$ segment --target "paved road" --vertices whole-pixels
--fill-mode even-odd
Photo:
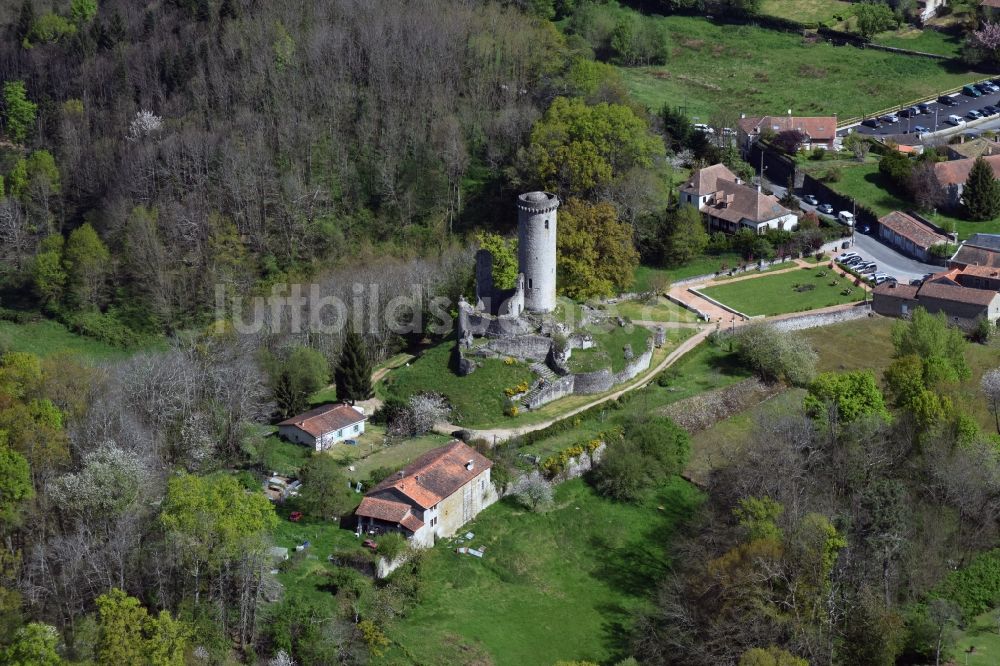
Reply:
[[[941,272],[942,267],[928,264],[912,259],[901,254],[871,236],[858,233],[855,237],[854,245],[849,250],[856,252],[864,258],[877,263],[879,272],[885,273],[894,277],[902,284],[906,284],[914,279],[918,279],[929,273]]]
[[[869,135],[893,135],[915,133],[915,126],[924,126],[931,132],[956,127],[946,121],[950,115],[957,115],[968,121],[966,114],[973,109],[980,110],[987,105],[1000,106],[1000,92],[974,97],[959,93],[950,96],[957,104],[953,106],[946,106],[934,100],[929,101],[929,112],[910,118],[901,118],[895,123],[883,123],[881,128],[875,129],[861,125],[855,126],[850,130]],[[1000,125],[1000,118],[993,116],[993,120],[973,125],[976,130],[982,130]],[[845,129],[838,132],[842,137],[849,130]]]

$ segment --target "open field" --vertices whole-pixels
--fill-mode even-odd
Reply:
[[[971,666],[994,666],[1000,662],[1000,630],[993,610],[975,618],[957,636],[956,647],[953,651],[956,658],[956,663]],[[974,647],[974,651],[969,651],[970,647]]]
[[[760,10],[761,14],[782,18],[808,24],[825,22],[833,20],[835,16],[843,17],[853,13],[852,3],[841,0],[763,0]]]
[[[387,630],[395,645],[379,663],[397,665],[474,663],[519,666],[549,666],[559,660],[585,660],[606,663],[626,655],[626,631],[637,609],[647,603],[654,581],[663,574],[667,561],[666,548],[675,529],[701,502],[701,495],[689,484],[676,478],[643,503],[617,503],[599,497],[581,479],[564,483],[556,490],[556,508],[546,513],[527,513],[506,500],[488,509],[463,529],[475,533],[474,546],[487,546],[484,559],[454,553],[454,546],[443,542],[427,554],[420,574],[427,582],[421,603]]]
[[[655,111],[667,104],[679,106],[699,122],[706,122],[713,113],[724,110],[731,113],[766,114],[783,113],[788,109],[799,115],[835,114],[842,118],[858,116],[921,98],[983,77],[947,62],[847,46],[837,47],[827,43],[804,44],[802,36],[755,27],[716,24],[699,17],[671,16],[658,19],[664,23],[672,49],[667,66],[619,68],[634,99]]]
[[[21,351],[33,353],[43,357],[64,352],[70,353],[75,357],[86,359],[93,362],[117,360],[127,357],[140,350],[131,350],[114,347],[93,339],[77,335],[58,322],[47,320],[25,324],[17,324],[7,321],[0,321],[0,350]]]
[[[853,198],[859,203],[867,206],[880,216],[895,210],[906,210],[914,208],[913,202],[903,198],[893,192],[883,176],[879,173],[877,161],[864,164],[857,164],[842,169],[842,176],[839,182],[828,184],[831,188],[840,193]],[[975,233],[1000,233],[1000,218],[981,222],[971,221],[941,213],[924,215],[944,229],[957,231],[961,240]]]
[[[874,43],[893,47],[943,55],[956,58],[961,55],[963,44],[962,38],[956,33],[947,32],[930,29],[919,29],[911,26],[907,26],[900,30],[881,33],[872,38]]]
[[[740,265],[742,259],[738,253],[726,253],[718,255],[703,255],[682,266],[674,268],[661,268],[646,266],[639,266],[636,270],[633,291],[640,293],[650,291],[658,278],[673,282],[706,275],[712,275],[726,268]]]
[[[842,277],[826,269],[816,268],[803,268],[799,270],[705,288],[700,292],[749,316],[782,314],[859,301],[863,296],[863,289],[853,286],[853,281]],[[851,293],[847,295],[841,293],[847,288],[851,288]]]

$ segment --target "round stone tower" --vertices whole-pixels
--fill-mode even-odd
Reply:
[[[531,312],[549,312],[556,307],[556,257],[557,209],[561,203],[555,194],[539,191],[519,195],[518,200],[518,250],[519,270],[524,276],[524,308]]]

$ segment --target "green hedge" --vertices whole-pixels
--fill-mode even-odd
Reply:
[[[994,607],[1000,599],[1000,549],[995,549],[974,557],[968,566],[952,572],[930,592],[930,597],[947,599],[959,605],[967,618],[975,617]]]

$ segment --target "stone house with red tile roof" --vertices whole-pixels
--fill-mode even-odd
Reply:
[[[773,195],[765,195],[754,187],[747,186],[723,164],[715,164],[693,173],[691,179],[681,187],[679,200],[681,205],[696,206],[706,219],[710,230],[720,230],[732,234],[744,228],[748,228],[759,234],[766,233],[768,229],[793,230],[798,224],[798,216],[781,205]]]
[[[282,421],[278,425],[278,435],[290,441],[310,446],[317,451],[327,450],[336,443],[355,438],[364,433],[366,417],[360,408],[341,403],[324,405]]]
[[[762,132],[769,131],[776,133],[791,130],[797,130],[807,137],[801,148],[807,150],[819,147],[829,150],[840,150],[840,139],[837,135],[837,116],[821,117],[798,117],[789,115],[784,116],[742,117],[738,122],[738,143],[743,151],[748,150],[751,144],[759,138]]]
[[[990,290],[970,288],[948,283],[947,280],[937,281],[932,277],[919,286],[904,285],[888,282],[879,285],[873,290],[872,307],[874,311],[885,316],[902,317],[909,317],[916,307],[923,308],[932,314],[944,313],[949,321],[967,331],[973,331],[984,318],[995,325],[1000,315],[1000,293]]]
[[[965,240],[948,262],[949,267],[979,266],[996,268],[1000,267],[1000,234],[991,234],[975,233]]]
[[[428,451],[397,473],[387,478],[367,492],[356,512],[359,531],[394,531],[403,534],[412,544],[423,547],[432,547],[435,539],[451,536],[485,508],[497,501],[498,495],[491,481],[492,462],[459,439],[448,444]]]
[[[898,211],[894,211],[879,219],[879,237],[887,244],[910,256],[925,262],[930,258],[930,250],[933,246],[950,242],[950,237],[940,233],[908,214]]]

